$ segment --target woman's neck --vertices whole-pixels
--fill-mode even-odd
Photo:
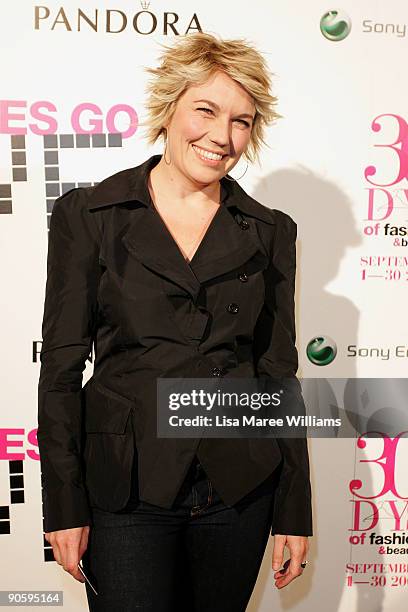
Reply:
[[[200,204],[210,202],[219,203],[220,199],[220,190],[221,186],[219,180],[209,184],[198,184],[191,180],[178,170],[174,164],[166,165],[163,155],[158,164],[151,170],[149,178],[150,186],[157,197],[164,197],[168,200],[183,205],[200,206]]]

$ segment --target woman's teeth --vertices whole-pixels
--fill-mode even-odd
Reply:
[[[193,147],[199,155],[201,157],[212,160],[221,160],[223,156],[218,154],[212,153],[209,152],[196,146],[197,145],[192,145]]]

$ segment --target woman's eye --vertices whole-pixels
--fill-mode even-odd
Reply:
[[[240,123],[246,127],[250,128],[250,125],[247,121],[240,119],[235,120],[239,123]],[[212,109],[207,108],[203,107],[199,107],[201,108],[197,108],[196,110],[204,111],[209,113],[213,113]]]

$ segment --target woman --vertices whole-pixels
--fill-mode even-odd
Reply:
[[[164,155],[154,155],[140,165],[117,173],[93,187],[73,189],[56,200],[51,217],[39,387],[38,439],[41,458],[45,531],[57,562],[77,580],[85,581],[77,564],[83,556],[83,571],[97,593],[86,582],[89,610],[244,611],[250,598],[270,533],[274,536],[272,567],[277,588],[283,588],[304,571],[312,527],[311,497],[306,439],[166,438],[157,437],[156,382],[159,377],[249,377],[289,379],[297,383],[294,304],[296,223],[285,213],[268,208],[252,199],[228,174],[242,157],[252,162],[258,155],[266,126],[279,116],[273,109],[276,99],[270,93],[270,78],[262,55],[243,40],[219,40],[208,34],[199,33],[185,37],[165,51],[149,85],[148,142],[165,137]],[[82,389],[82,373],[94,342],[95,351],[94,374]],[[291,557],[282,567],[285,545]]]

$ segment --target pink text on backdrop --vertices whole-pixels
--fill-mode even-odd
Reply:
[[[391,189],[386,189],[397,185],[408,178],[408,125],[404,118],[399,115],[391,113],[382,113],[373,120],[371,126],[372,131],[379,134],[385,140],[374,144],[373,146],[383,151],[378,166],[372,165],[367,166],[364,171],[364,176],[368,183],[373,186],[368,189],[367,216],[366,220],[383,220],[390,217],[395,208],[407,207],[408,201],[408,190],[403,188]],[[387,180],[377,178],[378,170],[384,168],[390,173]]]
[[[380,454],[367,458],[359,459],[360,463],[374,464],[375,467],[365,483],[360,479],[354,479],[350,481],[349,486],[350,491],[353,495],[353,522],[350,531],[366,531],[374,528],[382,518],[386,519],[388,528],[397,531],[408,529],[408,491],[400,491],[400,484],[396,479],[398,459],[398,450],[401,450],[400,440],[407,432],[402,432],[393,438],[382,434],[382,449]],[[356,441],[357,447],[361,450],[365,450],[366,454],[369,448],[365,439],[366,434],[362,434]],[[373,481],[381,483],[376,485]]]
[[[23,428],[0,428],[0,460],[4,460],[8,461],[13,460],[23,460],[29,457],[30,459],[39,460],[37,433],[37,428],[27,431]],[[38,449],[36,450],[26,447],[26,443]]]
[[[17,100],[0,100],[0,134],[25,135],[30,132],[40,136],[57,134],[59,128],[57,116],[58,111],[56,105],[49,101],[44,100],[35,102],[29,105],[27,101]],[[137,111],[128,104],[116,104],[105,112],[97,104],[89,102],[83,102],[74,107],[70,116],[70,124],[73,133],[82,134],[121,133],[123,139],[127,139],[134,135],[138,128],[139,122]],[[120,113],[124,114],[129,124],[125,131],[120,131],[116,126],[117,118]]]

